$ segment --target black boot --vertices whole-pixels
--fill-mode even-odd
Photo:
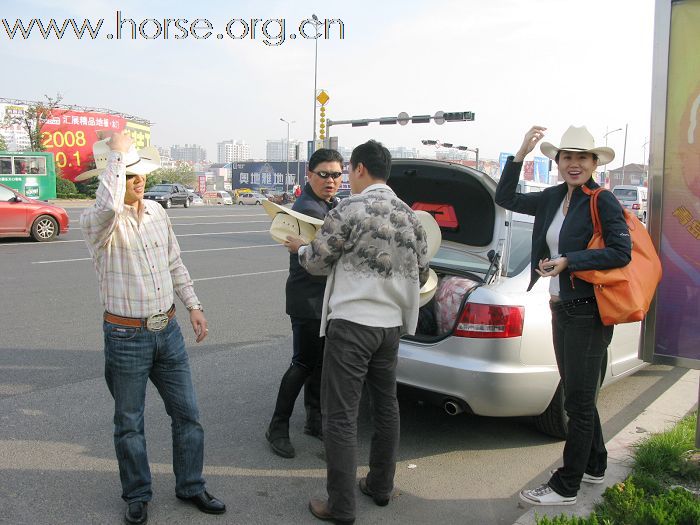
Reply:
[[[297,398],[308,375],[308,370],[302,366],[293,363],[284,375],[281,381],[274,413],[266,434],[266,437],[273,451],[282,457],[291,458],[295,457],[295,451],[289,439],[289,421]]]

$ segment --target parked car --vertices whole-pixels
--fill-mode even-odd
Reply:
[[[236,204],[241,205],[261,205],[263,201],[268,199],[263,195],[256,192],[243,192],[238,195],[236,200]]]
[[[187,187],[187,191],[190,197],[191,203],[191,205],[204,205],[204,201],[200,195],[193,190],[188,188]]]
[[[175,204],[183,205],[186,209],[192,203],[192,199],[191,195],[183,185],[170,183],[161,183],[154,186],[144,193],[144,198],[154,200],[160,203],[164,208],[169,209]]]
[[[233,205],[233,200],[231,194],[226,191],[220,190],[216,191],[209,191],[204,193],[203,197],[205,204],[210,204]]]
[[[646,222],[647,216],[648,188],[639,186],[627,185],[618,185],[613,188],[612,192],[621,204],[624,207],[637,216],[641,221]]]
[[[69,227],[69,217],[63,208],[29,198],[13,189],[0,183],[0,237],[31,237],[35,240],[41,242],[54,240],[58,235],[67,234]]]
[[[464,412],[487,416],[533,416],[538,429],[554,437],[565,438],[567,421],[562,390],[553,350],[547,279],[540,279],[531,292],[526,292],[530,277],[530,258],[533,217],[508,212],[495,204],[496,182],[486,174],[461,165],[432,160],[393,160],[389,183],[400,198],[415,209],[422,209],[433,213],[442,231],[442,245],[430,265],[440,278],[434,298],[420,310],[417,335],[401,339],[397,375],[399,383],[413,387],[427,400],[441,405],[449,415]],[[617,326],[610,348],[604,381],[606,386],[645,365],[637,357],[640,323]]]
[[[347,198],[351,195],[351,190],[349,189],[341,189],[336,193],[336,197],[341,200]]]

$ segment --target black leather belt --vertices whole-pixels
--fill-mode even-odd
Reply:
[[[594,296],[593,297],[575,298],[570,300],[564,301],[550,301],[550,304],[556,307],[561,308],[567,308],[587,304],[593,304],[597,302]]]

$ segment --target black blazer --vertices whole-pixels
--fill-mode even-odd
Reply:
[[[572,194],[567,213],[560,232],[559,241],[560,254],[568,258],[568,268],[559,275],[560,295],[562,300],[594,296],[592,284],[572,277],[571,271],[623,267],[631,261],[631,239],[622,208],[611,192],[603,191],[597,198],[605,249],[589,250],[587,246],[593,234],[593,228],[590,210],[590,197],[577,187]],[[528,291],[532,288],[539,277],[535,270],[540,259],[551,257],[546,240],[546,233],[567,192],[567,184],[561,184],[548,188],[541,192],[522,194],[515,193],[522,165],[509,156],[497,188],[495,198],[497,204],[509,210],[535,216],[532,238],[531,275]],[[591,179],[586,184],[591,190],[600,187]]]
[[[314,276],[308,273],[299,263],[297,254],[290,254],[289,274],[286,285],[286,313],[292,317],[311,319],[321,319],[323,299],[326,281],[326,276]],[[317,197],[307,182],[302,193],[296,200],[292,207],[294,211],[319,219],[324,220],[329,211],[335,207],[339,200],[334,197],[329,203]]]

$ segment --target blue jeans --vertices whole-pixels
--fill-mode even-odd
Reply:
[[[563,466],[549,479],[549,486],[560,495],[567,497],[576,496],[584,472],[594,476],[604,475],[607,465],[607,454],[596,404],[598,392],[607,367],[607,350],[613,335],[613,327],[602,325],[596,302],[592,301],[586,304],[569,305],[565,302],[550,302],[552,314],[553,340],[558,368],[564,388],[565,398],[564,408],[569,418],[567,436],[563,456]]]
[[[122,497],[126,502],[149,501],[152,495],[150,470],[148,462],[144,432],[144,410],[146,387],[148,379],[156,386],[172,422],[173,466],[176,482],[176,495],[187,497],[201,493],[205,488],[202,472],[203,464],[203,430],[199,422],[199,414],[184,341],[177,321],[174,317],[163,331],[157,333],[141,328],[131,328],[104,322],[103,326],[105,346],[105,376],[107,385],[114,400],[114,442],[122,487]]]

